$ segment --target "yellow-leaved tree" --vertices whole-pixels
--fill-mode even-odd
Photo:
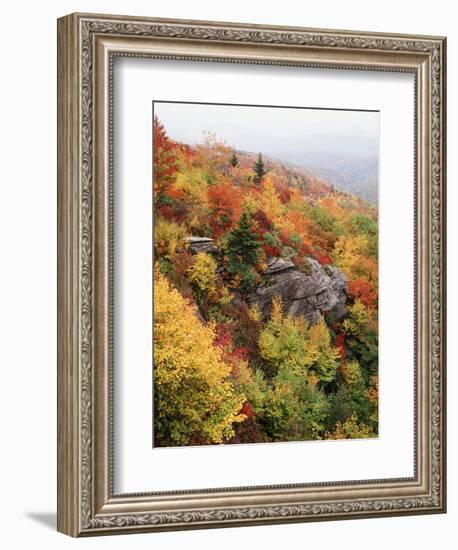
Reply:
[[[186,230],[184,226],[173,221],[169,221],[160,217],[156,222],[154,228],[154,240],[156,247],[158,253],[168,258],[172,257],[176,253],[179,248],[184,248],[185,246]]]
[[[192,284],[197,292],[201,294],[204,293],[208,298],[208,295],[211,299],[216,292],[217,284],[217,275],[216,271],[217,267],[217,263],[211,255],[205,252],[201,252],[196,255],[195,263],[188,269],[188,273],[191,284]]]
[[[156,446],[175,446],[211,443],[222,443],[234,435],[233,423],[244,421],[245,415],[239,413],[245,400],[245,395],[237,394],[229,378],[231,367],[223,362],[220,348],[213,346],[215,334],[211,325],[203,325],[196,316],[195,308],[186,301],[176,289],[172,288],[164,276],[156,268],[154,276],[154,436]]]
[[[317,324],[311,325],[302,317],[284,316],[282,309],[282,300],[278,297],[273,298],[271,316],[259,338],[259,346],[261,357],[275,366],[276,374],[282,376],[284,372],[287,376],[296,375],[313,382],[317,379],[322,382],[329,382],[335,377],[337,368],[339,364],[338,360],[339,356],[337,349],[332,345],[330,333],[322,317]]]
[[[281,217],[283,210],[282,204],[274,183],[273,178],[269,175],[264,176],[263,188],[261,196],[261,201],[262,207],[265,213],[270,220],[275,221]]]

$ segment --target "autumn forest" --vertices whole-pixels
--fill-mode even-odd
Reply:
[[[188,144],[168,133],[168,129],[156,115],[153,124],[154,240],[154,398],[153,431],[155,447],[362,438],[378,437],[378,238],[377,206],[341,189],[301,167],[255,149],[247,151],[208,132],[198,143]]]

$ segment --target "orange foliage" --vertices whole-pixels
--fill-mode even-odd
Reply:
[[[173,181],[177,168],[176,160],[177,148],[176,144],[169,138],[163,126],[156,117],[154,118],[153,131],[153,164],[154,190],[155,194],[161,193],[165,192]]]
[[[187,444],[289,440],[308,438],[373,437],[376,428],[378,395],[377,374],[377,309],[378,305],[377,208],[355,196],[337,190],[329,183],[311,175],[305,168],[295,167],[272,158],[264,158],[265,173],[257,181],[254,167],[259,154],[246,152],[221,142],[210,133],[200,145],[189,145],[176,142],[168,136],[162,124],[154,118],[154,181],[155,251],[158,267],[155,290],[155,338],[157,370],[171,388],[156,393],[161,398],[160,411],[169,411],[163,427],[186,428],[172,437],[165,429],[160,443]],[[249,307],[248,290],[259,289],[259,284],[269,285],[275,279],[265,274],[268,257],[289,258],[303,274],[310,273],[310,257],[324,265],[332,264],[343,272],[347,281],[347,315],[339,319],[333,312],[324,312],[319,323],[309,325],[302,316],[287,316],[279,306],[268,321],[264,311]],[[341,417],[331,431],[324,420],[330,396],[341,389],[345,400]],[[213,253],[197,253],[189,244],[189,236],[210,237],[214,242]],[[216,398],[216,416],[205,408],[201,396],[203,386],[209,390],[209,400]],[[364,410],[359,402],[365,398],[371,412],[361,418],[345,411]],[[181,395],[174,386],[177,372],[183,381]],[[190,431],[180,419],[183,409],[189,417]],[[198,413],[198,430],[193,428],[194,408]]]
[[[350,280],[348,283],[348,289],[349,295],[355,299],[359,299],[365,306],[371,309],[375,309],[377,307],[378,295],[376,288],[370,284],[370,282],[363,278],[359,278],[355,280]]]
[[[335,345],[338,350],[340,357],[342,361],[345,360],[346,355],[345,344],[345,334],[343,333],[338,333],[335,339]]]
[[[213,213],[214,226],[213,228],[214,236],[217,237],[231,228],[241,215],[242,194],[229,184],[217,184],[208,188],[207,195],[209,205]]]

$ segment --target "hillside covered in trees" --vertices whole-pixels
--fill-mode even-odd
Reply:
[[[353,195],[341,192],[302,169],[255,152],[240,151],[210,135],[198,146],[175,142],[155,117],[153,158],[154,212],[154,446],[171,446],[377,437],[378,429],[378,240],[377,207]]]

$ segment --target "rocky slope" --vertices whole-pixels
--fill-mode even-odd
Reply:
[[[273,296],[281,297],[285,313],[294,316],[303,316],[311,323],[318,322],[321,313],[327,311],[332,313],[339,319],[346,315],[346,278],[343,272],[334,266],[323,266],[313,259],[308,257],[309,270],[305,273],[298,270],[290,260],[284,260],[280,258],[271,258],[268,263],[268,267],[264,275],[264,281],[248,295],[249,303],[258,307],[265,318],[269,315]]]
[[[323,312],[331,312],[337,320],[343,318],[346,314],[346,303],[347,299],[346,288],[346,276],[339,268],[328,265],[324,266],[311,257],[307,259],[308,269],[300,271],[289,258],[272,257],[267,260],[267,267],[264,273],[262,282],[248,294],[247,299],[249,305],[257,305],[264,319],[269,316],[273,298],[276,296],[281,298],[285,314],[296,316],[302,316],[311,323],[318,322]],[[188,246],[190,251],[195,254],[202,252],[214,254],[217,258],[221,255],[219,250],[214,244],[212,239],[205,237],[188,237]],[[221,271],[221,263],[218,270]]]

